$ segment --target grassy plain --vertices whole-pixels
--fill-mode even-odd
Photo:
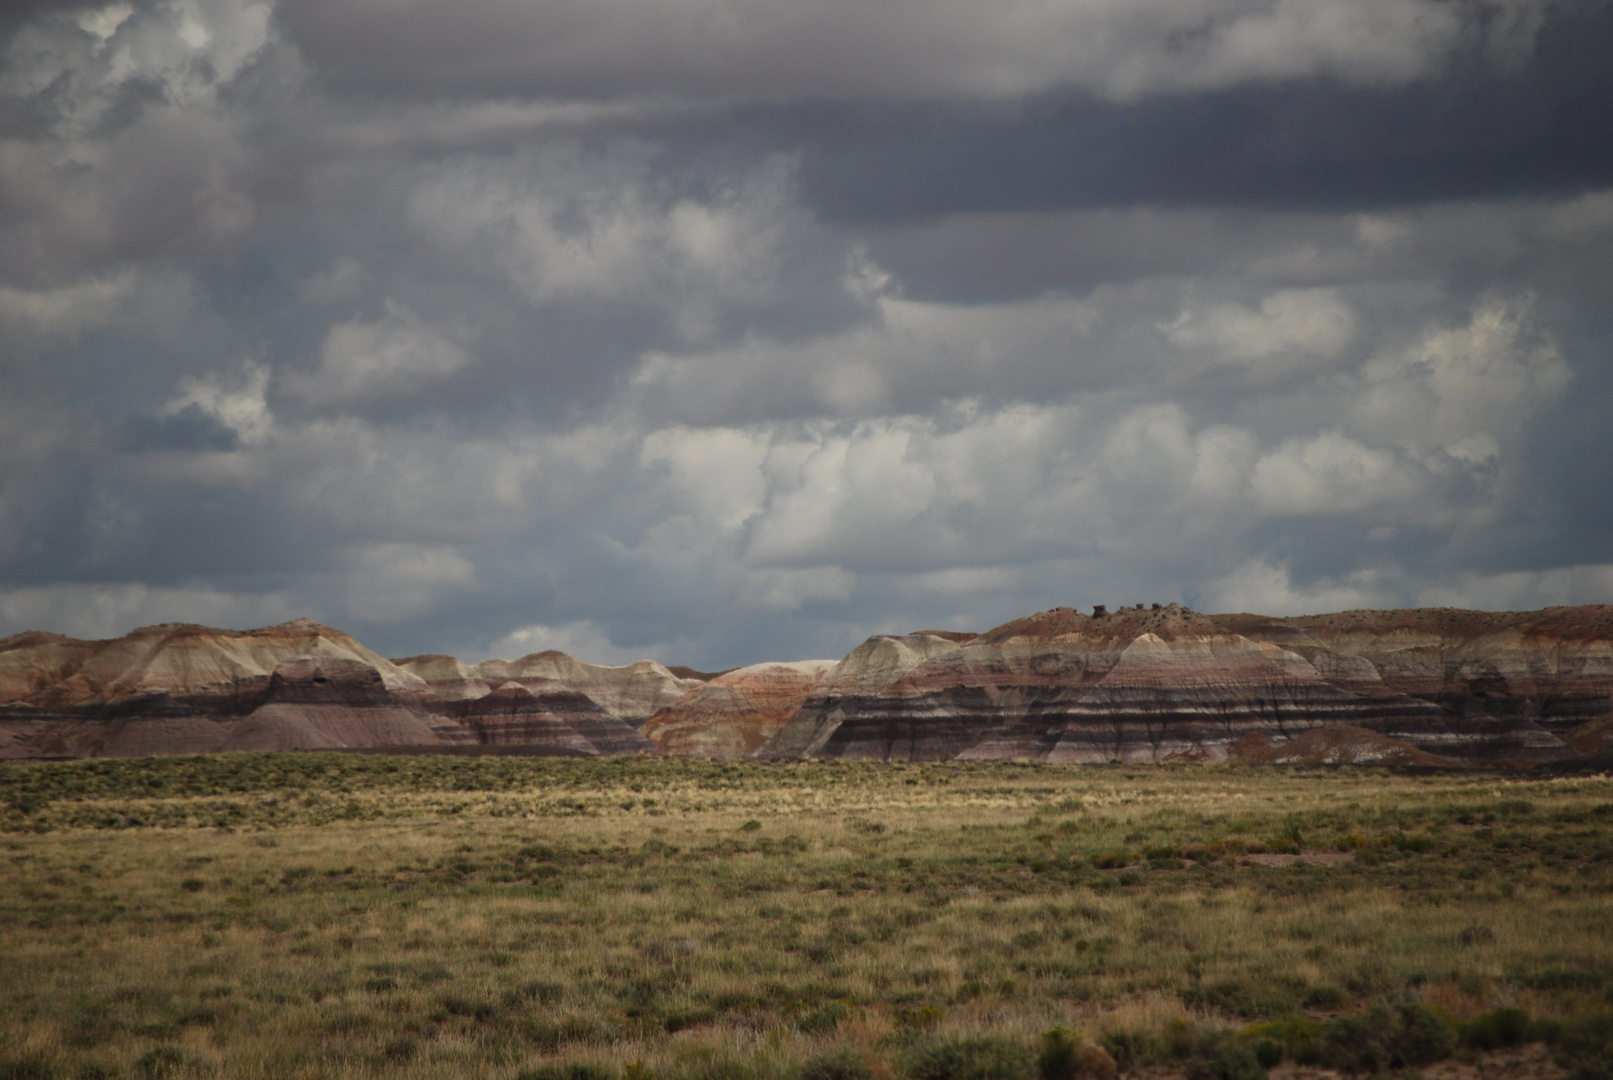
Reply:
[[[1613,782],[1601,777],[1534,780],[1470,774],[1402,775],[1376,770],[1282,771],[1221,766],[1131,768],[1010,765],[735,764],[659,759],[565,760],[296,754],[0,765],[0,1077],[519,1077],[733,1080],[799,1074],[849,1052],[872,1077],[914,1076],[914,1053],[945,1039],[986,1035],[1033,1053],[1043,1032],[1058,1025],[1114,1048],[1166,1045],[1176,1033],[1422,1002],[1457,1021],[1506,1005],[1557,1018],[1604,1008],[1613,980]]]

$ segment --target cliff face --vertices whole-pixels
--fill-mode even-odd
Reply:
[[[788,724],[757,752],[762,757],[820,756],[881,759],[1216,760],[1251,733],[1284,742],[1314,728],[1355,726],[1458,761],[1509,759],[1548,760],[1573,754],[1559,736],[1613,704],[1613,608],[1574,608],[1519,614],[1435,611],[1367,612],[1289,620],[1250,615],[1206,616],[1175,606],[1088,616],[1069,608],[1042,612],[963,641],[923,634],[869,639],[823,678]]]

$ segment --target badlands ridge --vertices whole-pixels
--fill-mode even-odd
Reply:
[[[1566,761],[1605,753],[1604,736],[1613,740],[1613,606],[1558,607],[1520,614],[1434,609],[1353,612],[1296,618],[1198,614],[1175,604],[1087,613],[1056,607],[977,635],[945,631],[875,636],[841,659],[759,664],[711,676],[646,660],[620,667],[591,665],[554,651],[471,665],[440,655],[385,659],[347,635],[306,619],[246,632],[173,624],[142,628],[114,641],[84,641],[38,631],[0,640],[0,758],[49,758],[348,748],[575,755],[659,753],[708,757],[1103,761],[1223,760],[1431,765]]]

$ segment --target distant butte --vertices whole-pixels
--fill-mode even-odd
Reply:
[[[646,660],[619,667],[591,665],[555,651],[470,665],[442,654],[387,660],[337,630],[306,619],[246,632],[180,624],[146,627],[113,641],[84,641],[38,631],[0,640],[0,758],[126,756],[260,750],[492,747],[570,756],[659,753],[729,759],[825,757],[882,760],[1210,761],[1427,766],[1593,762],[1613,751],[1613,605],[1558,607],[1517,614],[1437,609],[1345,612],[1288,619],[1250,614],[1205,615],[1174,605],[1041,611],[980,634],[935,630],[870,638],[843,659],[763,663],[714,675]]]

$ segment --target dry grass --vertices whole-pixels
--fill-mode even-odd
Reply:
[[[729,1080],[781,1073],[811,1056],[849,1045],[898,1072],[904,1049],[938,1033],[990,1033],[1028,1045],[1055,1023],[1088,1033],[1157,1029],[1173,1018],[1234,1023],[1417,998],[1460,1016],[1514,1003],[1542,1015],[1578,1011],[1613,987],[1613,783],[1598,777],[1535,782],[1472,775],[1415,777],[1374,771],[1285,772],[1224,767],[1128,769],[1011,766],[733,765],[646,759],[613,762],[300,756],[0,767],[0,1062],[30,1062],[59,1076],[508,1077],[549,1062],[595,1062],[630,1072]],[[1338,865],[1252,866],[1241,852],[1354,851]]]

